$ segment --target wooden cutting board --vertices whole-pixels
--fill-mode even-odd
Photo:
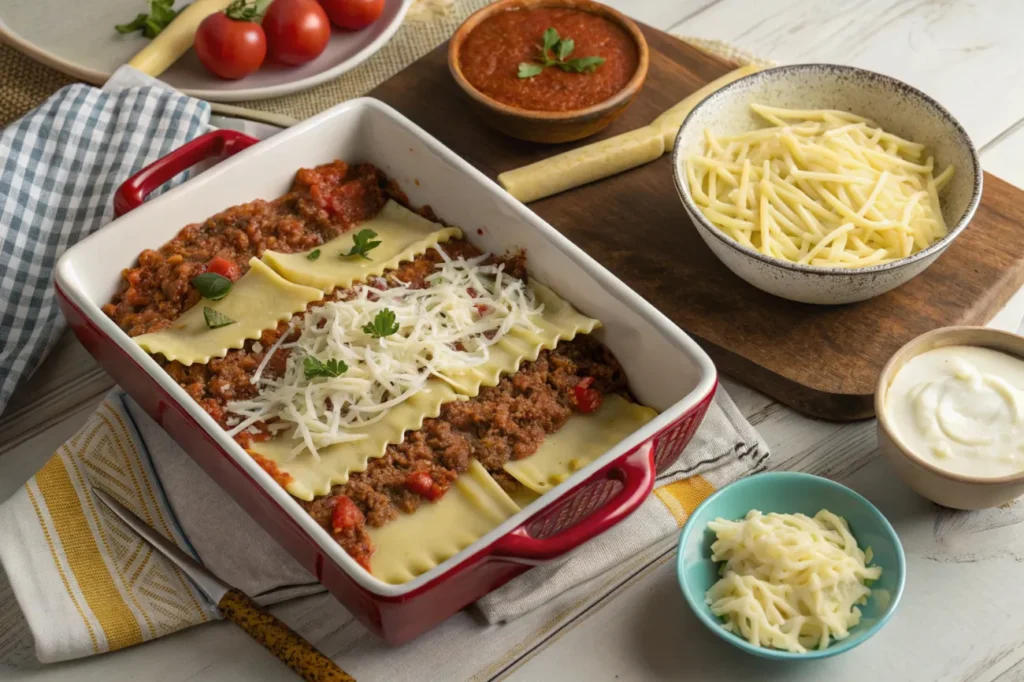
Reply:
[[[707,248],[688,218],[674,190],[671,160],[668,155],[646,166],[531,204],[532,209],[675,321],[705,349],[721,371],[806,414],[838,421],[872,417],[875,382],[885,361],[903,344],[932,328],[986,323],[1024,282],[1024,192],[986,173],[983,200],[971,225],[928,270],[900,288],[864,303],[830,307],[795,303],[761,292],[732,274]],[[447,70],[447,45],[443,45],[375,89],[371,94],[397,108],[490,177],[572,147],[529,144],[501,135],[476,118]],[[640,96],[618,120],[593,141],[644,125],[697,88],[736,67],[655,29],[643,27],[651,49],[650,71]]]

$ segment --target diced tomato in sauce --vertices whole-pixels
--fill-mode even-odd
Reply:
[[[584,377],[574,388],[574,396],[578,410],[583,413],[591,413],[597,410],[603,402],[603,396],[601,392],[591,387],[594,381],[594,377]]]
[[[336,534],[348,531],[360,527],[366,522],[362,512],[348,496],[343,495],[336,498],[332,513],[331,522],[332,530]]]
[[[409,490],[431,501],[435,501],[441,498],[447,491],[447,485],[442,486],[435,481],[428,471],[417,471],[409,474],[406,479],[405,484]]]
[[[215,257],[208,262],[206,266],[206,271],[212,273],[220,275],[234,282],[240,277],[240,270],[237,264],[231,261],[221,257]]]

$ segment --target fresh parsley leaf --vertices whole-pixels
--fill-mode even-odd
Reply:
[[[132,21],[125,24],[116,25],[115,30],[123,34],[141,31],[144,37],[152,39],[171,23],[178,14],[173,8],[174,0],[150,0],[150,13],[140,13]]]
[[[395,313],[386,307],[378,312],[373,322],[365,325],[362,330],[373,338],[380,339],[394,334],[398,332],[399,328],[396,318]]]
[[[347,253],[341,254],[344,256],[360,256],[371,261],[367,253],[381,244],[381,241],[370,241],[377,236],[376,232],[370,229],[364,229],[353,235],[354,244],[353,248]]]
[[[529,78],[540,74],[544,70],[544,66],[539,64],[525,62],[519,63],[518,77],[522,79],[525,78]]]
[[[215,329],[227,326],[236,323],[236,321],[216,310],[208,306],[204,306],[203,311],[206,324],[209,329]]]
[[[560,39],[558,31],[552,26],[545,30],[543,37],[542,50],[545,54],[549,50],[554,48]]]
[[[533,62],[521,62],[518,67],[518,78],[522,79],[535,77],[549,67],[557,67],[566,72],[575,73],[592,73],[599,66],[605,62],[605,58],[596,56],[568,59],[575,49],[575,42],[572,38],[561,38],[556,29],[548,27],[543,34],[539,57]]]
[[[331,359],[326,362],[322,362],[317,358],[313,356],[305,356],[303,364],[305,379],[310,380],[316,377],[326,377],[330,378],[337,377],[344,373],[348,370],[348,366],[343,360]]]
[[[261,13],[256,2],[251,2],[248,0],[233,0],[225,11],[225,13],[229,18],[240,21],[254,21],[258,19]]]
[[[307,255],[307,259],[311,261],[315,261],[319,258],[321,254],[321,249],[317,248]]]
[[[565,60],[571,54],[574,49],[574,40],[570,39],[563,39],[558,42],[554,50],[559,60]]]
[[[211,272],[207,272],[197,276],[190,281],[204,298],[211,300],[219,300],[225,297],[230,291],[232,287],[232,281],[224,276]]]
[[[595,71],[597,67],[605,62],[604,57],[595,56],[590,57],[576,58],[562,64],[558,64],[559,68],[567,72],[586,73]]]

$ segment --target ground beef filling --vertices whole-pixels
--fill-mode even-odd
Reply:
[[[251,378],[271,347],[288,328],[288,322],[281,322],[276,328],[264,331],[259,339],[247,341],[241,349],[230,350],[225,357],[212,359],[205,365],[198,363],[188,366],[176,361],[170,362],[159,356],[154,357],[175,381],[223,427],[229,426],[225,405],[228,401],[249,399],[257,395],[257,386],[251,383]],[[387,273],[387,277],[379,280],[382,286],[396,278],[414,287],[425,287],[425,279],[441,261],[441,256],[433,249]],[[451,258],[479,256],[481,252],[465,240],[453,240],[442,245],[443,250]],[[285,349],[276,351],[265,370],[268,376],[281,376],[284,372],[289,352]],[[506,273],[519,278],[525,277],[525,255],[517,254],[503,259]],[[246,448],[251,439],[262,437],[261,429],[257,426],[254,433],[241,433],[237,439]],[[351,290],[339,290],[323,301],[310,303],[306,310],[322,305],[327,301],[345,297]]]
[[[516,374],[502,378],[497,387],[485,388],[472,400],[445,404],[438,418],[425,420],[422,429],[408,434],[402,443],[389,446],[382,458],[371,460],[366,471],[352,474],[347,484],[333,486],[330,494],[300,504],[358,561],[367,567],[373,549],[365,526],[382,526],[402,512],[412,513],[425,501],[434,501],[442,497],[456,477],[467,470],[471,458],[477,458],[506,491],[515,492],[519,484],[503,470],[504,463],[532,455],[547,435],[556,432],[577,409],[577,386],[591,376],[588,388],[602,394],[627,392],[625,377],[620,365],[605,347],[587,335],[541,353],[536,362],[524,363]],[[335,510],[340,503],[347,510],[352,503],[359,513],[351,524],[338,526]]]
[[[413,513],[423,502],[441,499],[459,474],[467,471],[470,459],[476,457],[504,489],[514,493],[520,485],[503,470],[504,463],[533,454],[547,435],[556,432],[575,411],[590,412],[605,393],[627,393],[626,380],[619,364],[605,347],[586,335],[546,352],[470,400],[443,405],[440,415],[370,462],[366,471],[352,474],[347,484],[334,486],[330,494],[301,504],[367,570],[373,549],[366,527],[380,527],[401,513]],[[162,248],[141,253],[136,267],[123,270],[120,290],[102,310],[132,337],[164,328],[202,298],[190,281],[222,258],[237,278],[248,269],[248,261],[269,249],[289,253],[314,248],[375,215],[390,197],[407,205],[407,199],[395,185],[370,164],[351,166],[339,161],[315,168],[300,170],[288,195],[273,201],[256,201],[229,209],[202,223],[188,226]],[[254,397],[258,388],[250,381],[271,346],[289,329],[285,321],[223,357],[187,366],[155,356],[168,374],[225,429],[232,424],[227,402]],[[442,258],[433,249],[368,284],[385,288],[393,277],[420,288]],[[441,246],[449,257],[474,257],[481,253],[465,240],[454,240]],[[500,259],[508,275],[526,279],[526,258],[522,253]],[[278,349],[264,370],[270,377],[283,374],[290,350]],[[243,447],[269,436],[264,425],[258,424],[235,437]],[[288,476],[266,459],[254,457],[282,486],[288,484]],[[311,303],[308,309],[351,294],[351,290],[339,290],[323,301]],[[436,221],[428,207],[419,212]]]
[[[267,250],[289,253],[310,249],[335,237],[377,214],[389,197],[407,203],[405,195],[375,167],[368,164],[351,166],[340,161],[299,171],[288,194],[273,201],[258,200],[228,209],[203,222],[187,226],[173,239],[157,250],[145,250],[140,254],[137,266],[123,271],[120,290],[102,310],[131,336],[160,330],[198,302],[201,296],[189,282],[217,258],[226,260],[236,278],[247,271],[250,258],[261,256]]]

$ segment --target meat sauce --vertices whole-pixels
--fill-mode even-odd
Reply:
[[[550,349],[471,400],[446,404],[437,418],[425,420],[421,429],[408,433],[402,442],[388,447],[383,457],[371,460],[365,472],[353,473],[346,484],[334,486],[329,494],[300,504],[355,560],[368,569],[373,549],[367,530],[442,498],[458,475],[466,471],[472,458],[476,458],[507,491],[515,493],[520,485],[503,470],[504,463],[533,454],[547,435],[558,430],[573,413],[594,411],[605,394],[627,392],[624,374],[611,352],[587,335]],[[337,162],[316,168],[300,170],[290,193],[275,201],[257,201],[226,210],[203,223],[189,226],[158,250],[142,252],[137,266],[124,270],[120,290],[104,311],[132,336],[162,329],[201,298],[189,281],[206,270],[245,273],[250,258],[259,256],[268,248],[289,253],[315,247],[373,216],[389,198],[408,203],[401,191],[371,165],[350,166]],[[223,427],[229,428],[233,420],[226,408],[228,401],[253,397],[258,389],[250,381],[269,349],[289,329],[286,321],[223,357],[190,366],[156,357],[166,372]],[[442,258],[433,249],[387,273],[420,288]],[[464,239],[442,245],[448,257],[474,257],[481,253]],[[509,276],[526,278],[526,255],[519,253],[501,259]],[[278,348],[264,371],[269,377],[283,374],[290,350]],[[257,424],[235,437],[243,447],[268,437],[265,425]],[[255,455],[254,459],[283,487],[290,478],[270,461]],[[344,298],[350,290],[338,290],[329,299]],[[436,221],[428,207],[420,212]]]
[[[470,32],[460,50],[459,61],[464,76],[476,89],[499,102],[529,110],[544,111],[572,111],[593,106],[615,95],[627,85],[638,68],[639,58],[635,42],[624,29],[606,18],[579,10],[555,8],[536,8],[499,12],[483,21]],[[533,77],[519,78],[519,64],[538,61],[544,32],[549,28],[555,28],[562,38],[574,40],[574,49],[568,58],[601,57],[606,60],[590,73],[567,72],[557,67],[549,67]]]

